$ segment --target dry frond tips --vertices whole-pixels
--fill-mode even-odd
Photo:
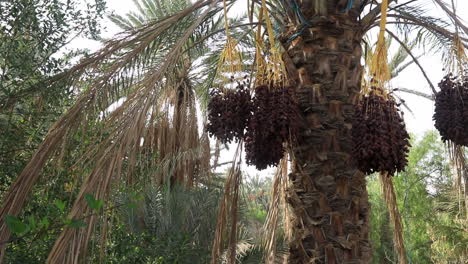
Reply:
[[[388,172],[389,175],[393,175],[397,171],[403,171],[408,161],[407,156],[410,147],[409,136],[406,130],[403,118],[394,100],[389,94],[387,99],[379,94],[376,88],[372,87],[370,93],[362,98],[360,102],[356,105],[352,133],[354,145],[353,148],[353,155],[357,163],[360,170],[367,174],[384,171]]]

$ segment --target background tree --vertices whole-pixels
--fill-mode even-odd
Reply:
[[[414,138],[412,142],[412,149],[409,155],[409,161],[406,171],[395,176],[394,182],[397,193],[397,200],[403,220],[404,228],[404,236],[409,263],[466,263],[468,250],[466,246],[466,225],[464,212],[460,215],[452,186],[453,182],[453,173],[450,168],[450,164],[447,158],[447,151],[439,139],[439,135],[433,131],[429,131],[420,138]],[[372,207],[371,222],[372,230],[371,234],[372,242],[374,248],[373,263],[394,263],[395,255],[392,243],[388,239],[388,232],[392,232],[387,219],[387,211],[383,204],[376,177],[371,177],[368,186]]]
[[[78,37],[97,38],[100,33],[99,23],[105,8],[104,1],[96,0],[85,6],[79,1],[49,1],[13,0],[0,3],[0,161],[0,196],[2,200],[8,188],[30,159],[38,145],[42,142],[49,128],[72,103],[79,91],[76,87],[71,87],[66,79],[49,84],[46,80],[55,78],[64,72],[65,68],[70,67],[73,61],[85,54],[86,50],[71,50],[64,48],[68,43]],[[16,240],[11,243],[5,261],[9,263],[35,263],[44,262],[49,250],[57,236],[57,231],[46,231],[45,225],[58,222],[64,214],[54,204],[54,200],[71,203],[70,196],[65,184],[70,184],[71,173],[63,168],[73,165],[65,160],[44,170],[45,179],[54,178],[46,184],[32,190],[36,199],[25,208],[24,215],[44,225],[44,230],[23,240]]]
[[[79,8],[77,1],[44,1],[14,0],[0,3],[0,18],[2,22],[0,34],[1,40],[0,51],[0,127],[2,134],[0,145],[0,159],[2,163],[0,174],[3,182],[2,188],[6,188],[21,170],[41,141],[50,126],[60,115],[74,97],[75,93],[64,81],[49,85],[43,81],[62,72],[81,51],[77,50],[69,51],[63,51],[64,46],[77,37],[85,37],[96,38],[99,34],[98,22],[105,7],[104,2],[99,0],[85,8]]]

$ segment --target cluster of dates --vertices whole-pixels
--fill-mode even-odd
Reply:
[[[211,100],[208,106],[208,123],[206,128],[210,135],[215,137],[224,143],[229,143],[233,140],[237,140],[244,139],[246,155],[246,163],[250,165],[254,165],[257,169],[261,170],[271,166],[276,166],[284,155],[285,149],[284,143],[288,142],[291,138],[291,136],[296,134],[299,124],[299,115],[297,104],[294,99],[293,88],[289,86],[283,87],[277,87],[262,85],[255,88],[255,96],[252,98],[246,83],[242,83],[234,90],[228,89],[224,91],[216,89],[211,92]]]
[[[243,83],[239,83],[235,89],[213,89],[210,93],[211,98],[208,107],[208,122],[206,128],[208,132],[211,136],[214,136],[224,144],[229,143],[233,140],[241,140],[244,136],[244,132],[251,118],[253,109],[252,98],[248,87],[248,83],[244,82]]]
[[[261,170],[271,166],[276,166],[284,155],[285,149],[285,143],[292,140],[291,136],[296,134],[300,123],[297,103],[294,99],[294,94],[293,87],[289,86],[279,87],[273,87],[265,85],[256,87],[253,102],[254,107],[253,114],[248,126],[245,140],[246,162],[250,165],[255,165],[257,169]]]
[[[440,91],[435,95],[435,112],[432,119],[435,121],[435,126],[439,132],[444,142],[448,140],[460,146],[468,146],[468,74],[463,77],[457,77],[448,73],[439,84]]]
[[[360,170],[367,174],[385,171],[392,175],[397,171],[403,171],[408,161],[407,156],[410,147],[409,136],[406,130],[404,121],[396,103],[392,97],[385,98],[377,94],[374,87],[368,95],[364,96],[356,107],[354,116],[352,133],[353,139],[353,155]]]

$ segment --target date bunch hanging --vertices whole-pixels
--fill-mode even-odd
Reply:
[[[390,71],[388,67],[387,50],[385,35],[388,1],[384,0],[381,7],[382,13],[382,17],[380,23],[380,29],[375,49],[370,58],[368,66],[368,72],[362,86],[361,97],[359,101],[355,106],[352,127],[352,133],[353,145],[352,154],[357,164],[359,170],[367,174],[378,172],[391,176],[398,171],[403,171],[408,161],[407,156],[410,146],[409,138],[402,115],[395,100],[392,95],[387,92],[387,87],[391,77]]]
[[[461,38],[457,32],[455,35],[444,66],[447,73],[438,85],[441,90],[435,94],[435,106],[433,118],[436,128],[439,132],[443,141],[449,143],[449,148],[456,147],[468,147],[468,58]]]
[[[229,25],[227,17],[227,13],[226,2],[224,2],[224,12],[226,39],[226,43],[223,50],[220,55],[217,70],[217,78],[220,82],[217,86],[221,88],[215,88],[210,91],[210,101],[208,105],[208,122],[206,125],[206,129],[210,136],[215,136],[222,144],[230,143],[234,140],[239,141],[243,138],[245,130],[252,113],[252,103],[250,89],[250,82],[246,75],[243,81],[237,81],[237,87],[231,88],[236,83],[235,77],[242,73],[242,54],[238,48],[238,43],[230,34]],[[231,76],[230,80],[227,76]]]
[[[464,74],[460,76],[455,76],[451,74],[446,75],[439,84],[440,91],[435,95],[435,111],[433,117],[436,129],[438,130],[444,142],[449,141],[461,146],[468,146],[468,74]]]
[[[210,136],[214,136],[223,143],[229,143],[235,140],[240,141],[244,136],[244,132],[251,118],[253,109],[252,100],[249,88],[249,83],[247,79],[241,83],[237,83],[237,87],[233,89],[225,88],[226,89],[215,88],[210,93],[211,98],[208,107],[208,121],[206,128]]]
[[[404,121],[396,103],[390,95],[384,95],[382,89],[377,89],[373,87],[368,94],[363,96],[359,103],[356,105],[352,129],[353,143],[353,155],[357,163],[360,170],[367,174],[386,171],[389,175],[393,175],[397,171],[403,171],[407,163],[407,156],[410,147],[409,136],[406,130]]]
[[[245,140],[246,163],[254,166],[261,171],[269,166],[277,166],[279,162],[285,155],[287,142],[294,139],[300,123],[298,106],[294,97],[294,87],[288,85],[288,81],[287,74],[280,50],[281,46],[276,44],[275,38],[272,25],[266,5],[266,1],[262,1],[262,5],[259,14],[259,21],[264,21],[266,26],[265,29],[268,36],[268,45],[264,45],[262,24],[258,24],[256,39],[256,57],[255,64],[256,68],[255,85],[255,93],[253,99],[253,114],[248,124]]]
[[[289,142],[296,134],[300,123],[299,120],[298,107],[294,97],[293,87],[289,86],[275,87],[264,85],[260,85],[255,88],[255,95],[253,99],[253,114],[248,126],[245,141],[246,160],[247,164],[256,166],[257,169],[262,170],[270,166],[277,166],[279,162],[286,152],[285,143]]]

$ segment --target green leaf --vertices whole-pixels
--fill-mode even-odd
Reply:
[[[43,217],[39,224],[40,227],[46,229],[48,228],[50,224],[48,219],[47,217]]]
[[[35,220],[34,216],[28,216],[28,220],[30,228],[31,231],[35,231],[37,228],[36,220]]]
[[[55,201],[54,199],[54,203],[57,208],[62,212],[64,212],[66,206],[66,202],[56,199]]]
[[[136,201],[143,200],[144,197],[141,193],[137,192],[131,192],[131,194],[130,194],[132,198],[134,198]]]
[[[25,223],[24,223],[15,216],[7,215],[5,221],[6,219],[6,223],[11,232],[16,233],[14,234],[21,235],[27,233],[30,229],[29,225]]]
[[[127,204],[127,208],[131,209],[135,209],[137,206],[138,205],[134,202],[130,202]]]
[[[67,227],[72,228],[79,228],[87,226],[88,225],[84,222],[80,220],[73,220],[67,219]]]
[[[104,203],[102,200],[96,200],[93,195],[89,194],[85,194],[85,198],[87,203],[89,207],[95,210],[98,210],[102,208]]]

